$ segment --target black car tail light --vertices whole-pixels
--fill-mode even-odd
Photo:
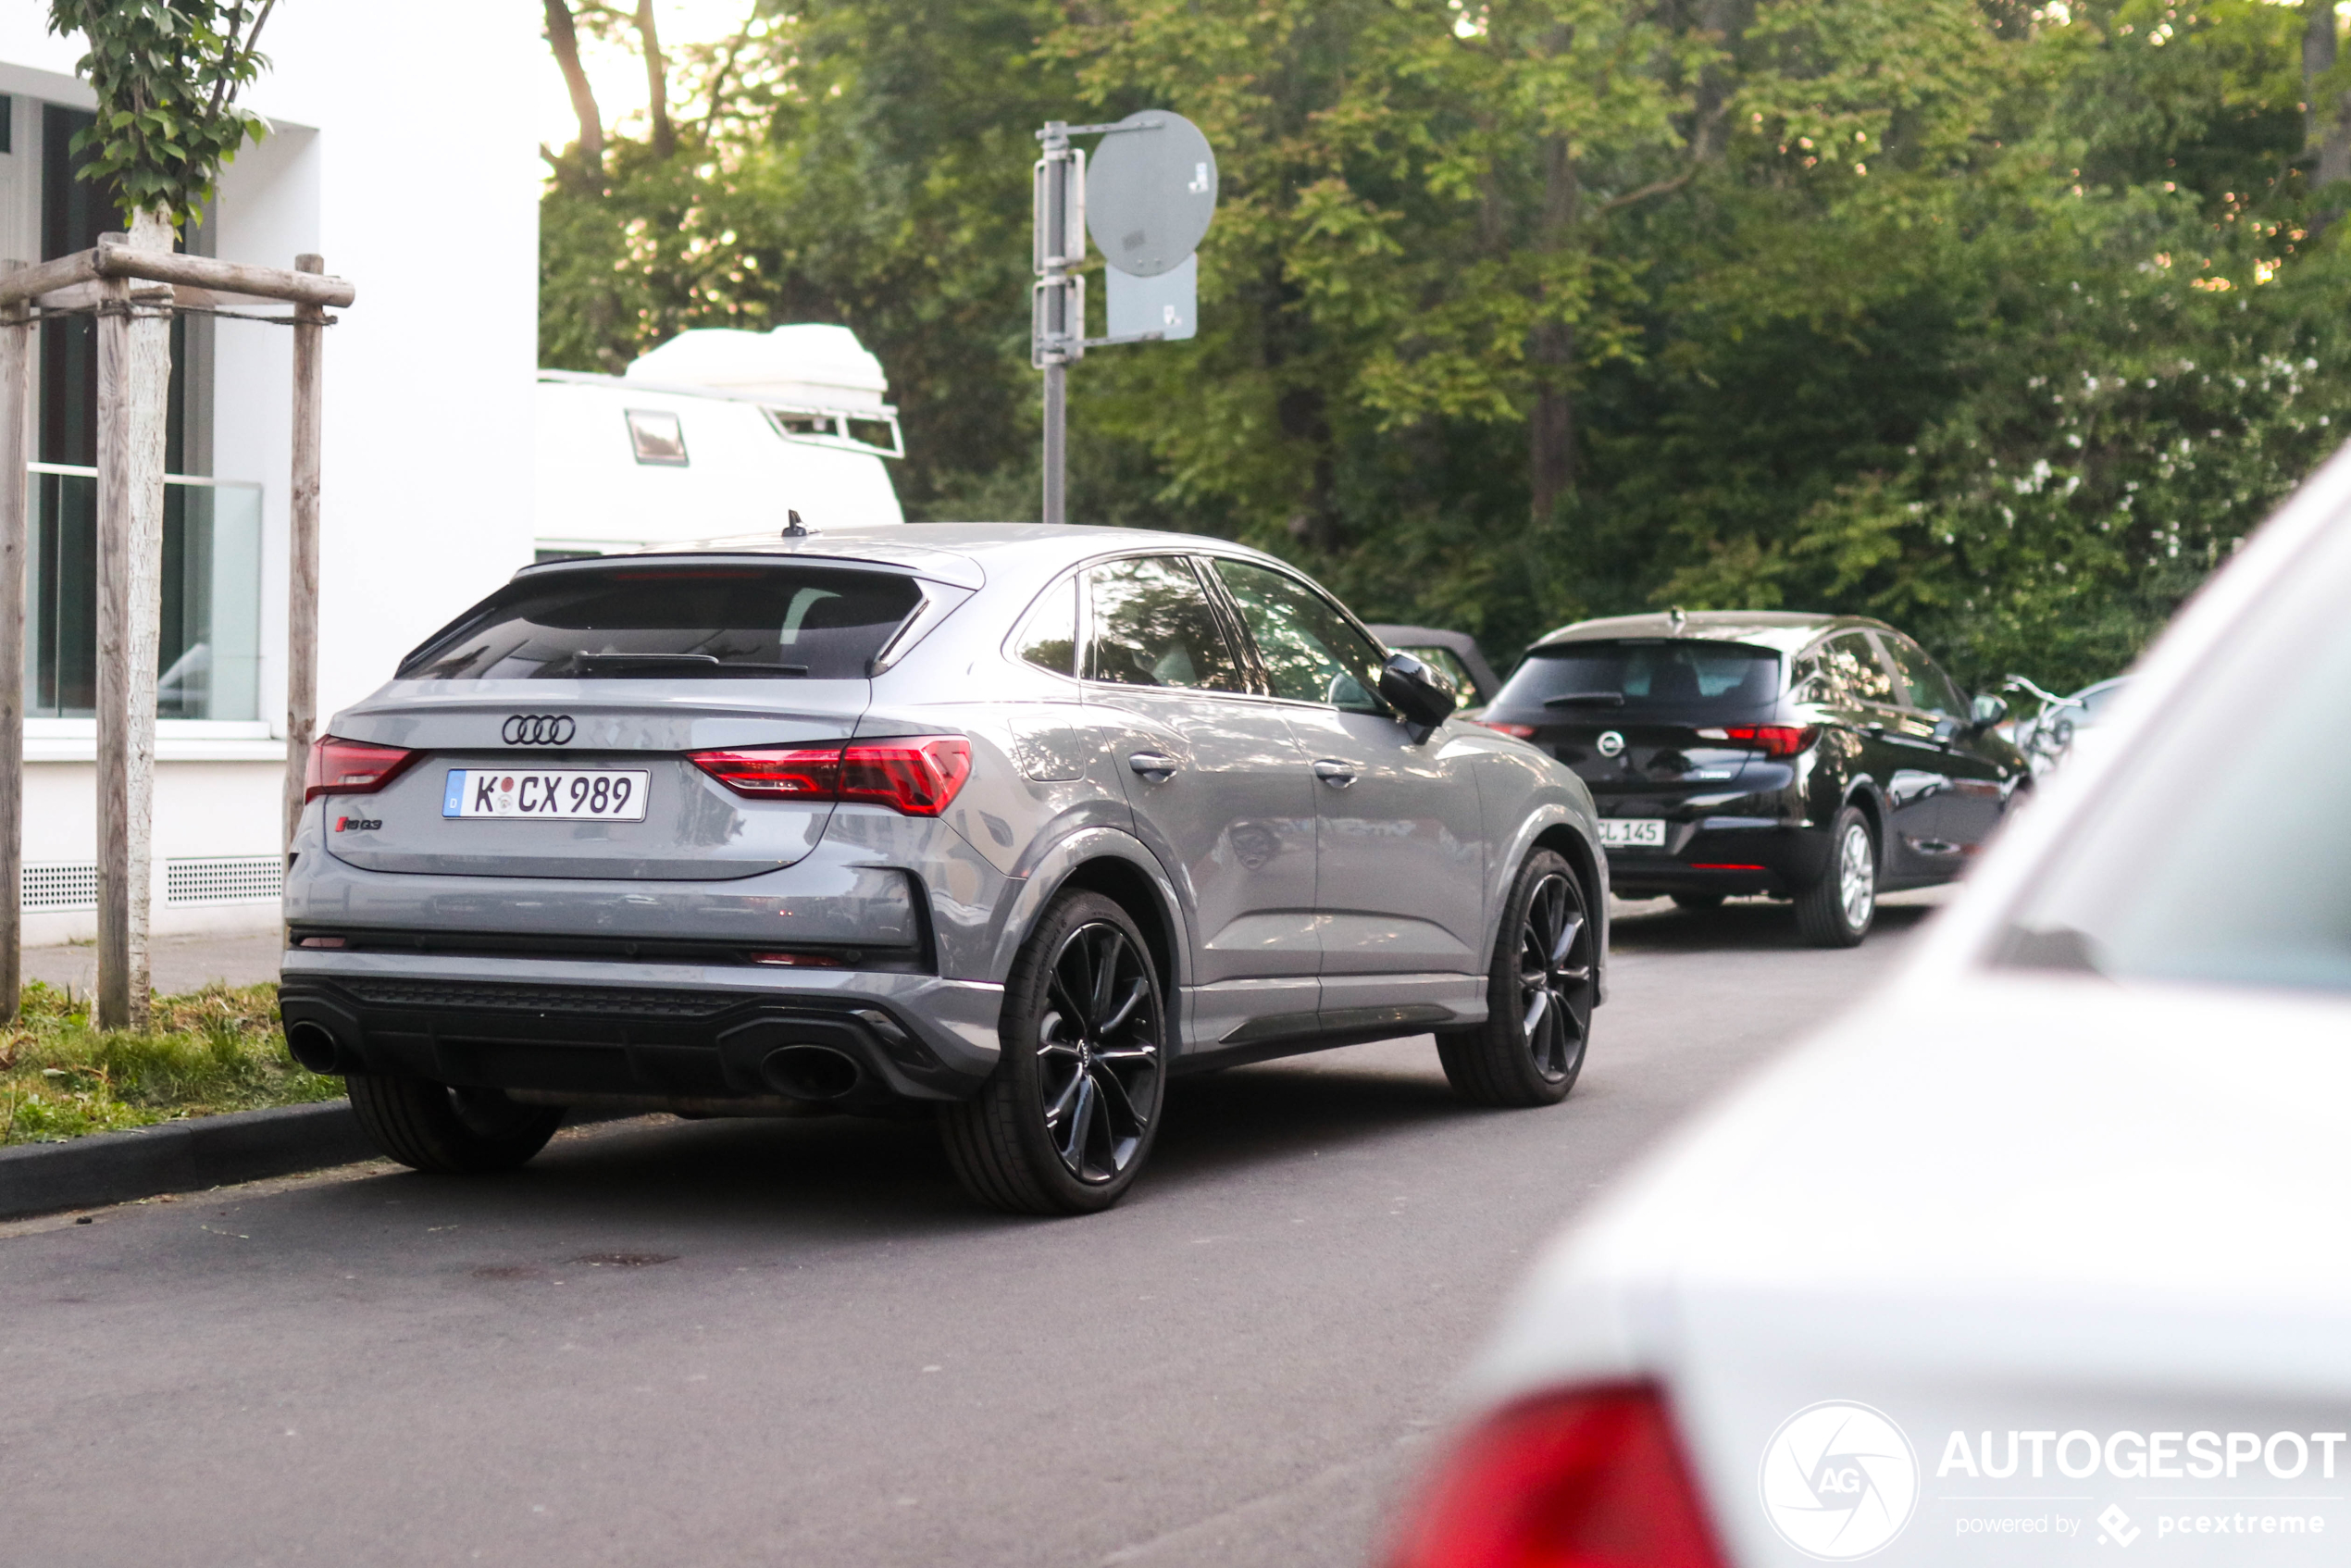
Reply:
[[[1819,727],[1804,727],[1764,725],[1704,728],[1695,731],[1702,739],[1723,740],[1753,746],[1769,757],[1783,758],[1796,755],[1810,748],[1819,739]]]
[[[1529,725],[1478,719],[1472,721],[1497,731],[1521,740],[1533,740],[1537,732],[1536,727]]]
[[[1722,1568],[1723,1562],[1660,1395],[1651,1387],[1633,1386],[1583,1389],[1522,1403],[1495,1414],[1460,1441],[1412,1512],[1390,1561],[1392,1568]]]

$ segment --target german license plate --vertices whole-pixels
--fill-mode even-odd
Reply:
[[[1661,819],[1604,819],[1598,822],[1600,843],[1605,848],[1632,847],[1664,847],[1666,823]]]
[[[645,818],[650,772],[638,770],[506,769],[452,769],[447,775],[442,815],[447,818],[483,817],[640,821]]]

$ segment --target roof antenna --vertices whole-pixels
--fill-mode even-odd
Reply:
[[[782,538],[797,538],[805,537],[810,531],[803,526],[799,513],[795,510],[788,510],[788,525],[782,532]]]
[[[1681,635],[1685,629],[1687,619],[1686,612],[1680,605],[1674,605],[1669,609],[1669,620],[1672,633],[1676,636]]]

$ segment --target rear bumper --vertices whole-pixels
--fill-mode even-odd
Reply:
[[[407,1073],[445,1083],[583,1097],[638,1096],[690,1101],[760,1099],[783,1092],[769,1064],[777,1051],[815,1045],[856,1064],[855,1085],[836,1097],[840,1110],[967,1097],[985,1080],[996,1063],[1002,987],[927,975],[847,970],[772,972],[740,967],[287,950],[280,994],[281,1016],[313,1052],[330,1036],[334,1071]]]
[[[1826,829],[1759,819],[1710,817],[1671,825],[1663,849],[1611,849],[1607,852],[1612,892],[1633,898],[1683,892],[1793,895],[1815,884],[1828,866],[1829,835]]]

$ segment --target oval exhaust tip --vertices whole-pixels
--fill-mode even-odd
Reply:
[[[802,1044],[782,1047],[769,1053],[761,1063],[760,1073],[765,1081],[778,1093],[800,1100],[819,1101],[840,1099],[856,1088],[862,1073],[856,1062],[844,1052],[823,1045]]]
[[[287,1027],[286,1035],[289,1052],[299,1064],[316,1074],[333,1074],[341,1071],[342,1051],[332,1032],[324,1026],[311,1021],[301,1021]]]

